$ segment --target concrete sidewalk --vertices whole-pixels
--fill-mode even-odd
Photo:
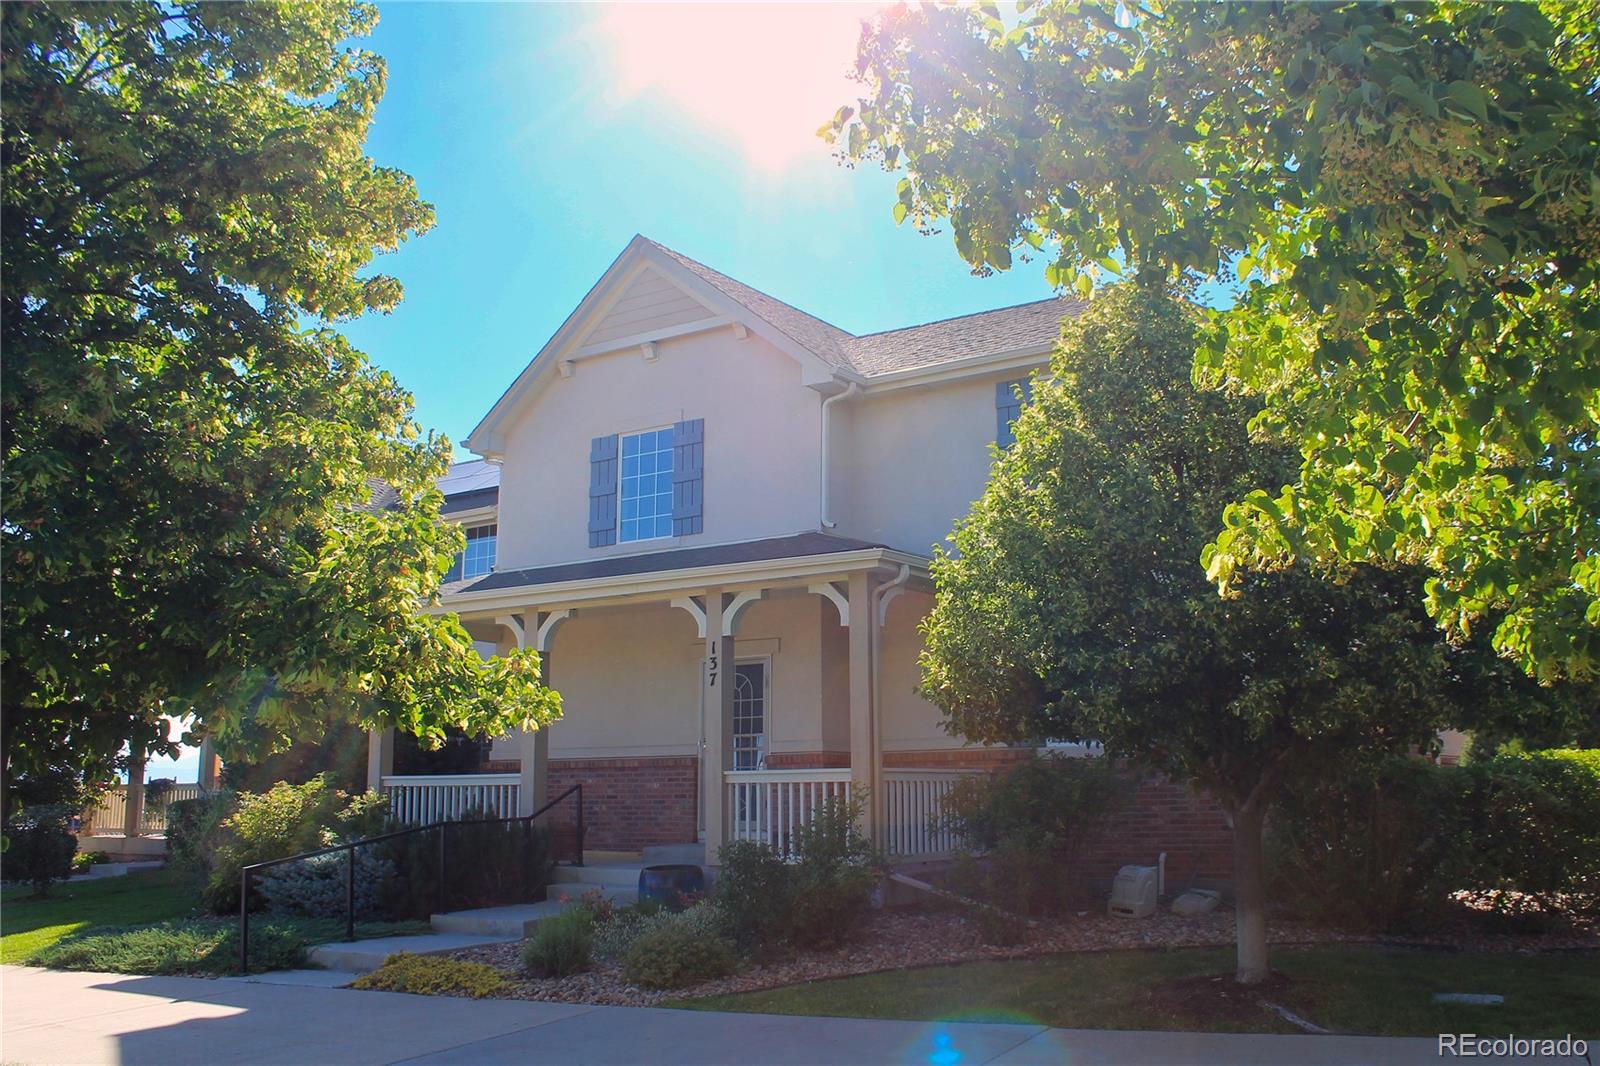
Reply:
[[[1434,1040],[1355,1037],[1269,1036],[1064,1030],[1024,1024],[928,1023],[701,1012],[506,1001],[483,1001],[220,980],[70,973],[7,966],[0,969],[0,1060],[8,1064],[121,1064],[125,1066],[208,1066],[212,1064],[609,1063],[925,1063],[934,1066],[1131,1063],[1352,1064],[1439,1062]]]

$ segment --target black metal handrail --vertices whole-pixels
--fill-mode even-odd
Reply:
[[[447,830],[456,826],[522,823],[531,827],[533,820],[548,812],[569,797],[576,795],[576,835],[574,865],[582,867],[584,835],[583,787],[581,782],[573,785],[529,815],[504,818],[458,820],[443,820],[393,831],[375,836],[276,859],[241,866],[239,933],[239,960],[241,973],[248,973],[249,918],[250,889],[253,875],[260,870],[341,852],[347,853],[346,876],[346,940],[354,943],[355,885],[355,849],[419,833],[439,831],[439,906],[444,911],[446,896]]]

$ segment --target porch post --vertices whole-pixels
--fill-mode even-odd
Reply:
[[[203,739],[199,749],[199,764],[197,783],[202,793],[216,791],[220,783],[220,764],[212,739],[208,736]]]
[[[518,816],[527,817],[545,803],[549,788],[549,735],[547,726],[531,731],[523,730],[518,737],[519,769]],[[496,619],[513,635],[518,648],[532,647],[540,656],[540,680],[546,687],[552,683],[550,642],[555,628],[571,612],[551,612],[542,615],[530,609],[520,618],[513,616]]]
[[[701,800],[705,826],[705,855],[707,865],[720,865],[718,853],[724,834],[724,769],[731,743],[734,687],[730,678],[735,662],[735,638],[724,634],[724,594],[720,588],[707,590],[705,599],[706,633],[705,659],[702,682],[703,745],[701,753],[702,785]]]
[[[852,784],[863,798],[862,827],[871,839],[878,837],[877,811],[880,804],[881,769],[879,761],[872,678],[872,646],[874,628],[871,605],[871,574],[857,571],[848,577],[848,597],[850,621],[848,638],[849,658],[850,762]]]
[[[124,837],[129,840],[140,837],[142,832],[145,784],[145,752],[141,746],[130,746],[128,765],[128,781],[126,795]]]
[[[374,792],[382,792],[382,778],[394,773],[394,732],[393,727],[369,732],[369,744],[367,774],[367,790]]]

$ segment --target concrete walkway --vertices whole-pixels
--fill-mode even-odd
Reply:
[[[1357,1037],[1267,1036],[1062,1030],[1023,1024],[929,1023],[758,1015],[504,1001],[480,1001],[286,985],[233,979],[158,978],[60,972],[8,966],[0,969],[0,1060],[8,1064],[118,1064],[122,1066],[207,1066],[211,1064],[618,1063],[924,1063],[936,1066],[1133,1063],[1368,1064],[1438,1063],[1435,1040]]]

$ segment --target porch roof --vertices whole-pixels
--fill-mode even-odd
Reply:
[[[787,536],[699,547],[650,552],[527,569],[495,572],[459,590],[457,595],[534,587],[553,584],[677,571],[875,550],[886,550],[888,546],[820,532],[807,532]]]

